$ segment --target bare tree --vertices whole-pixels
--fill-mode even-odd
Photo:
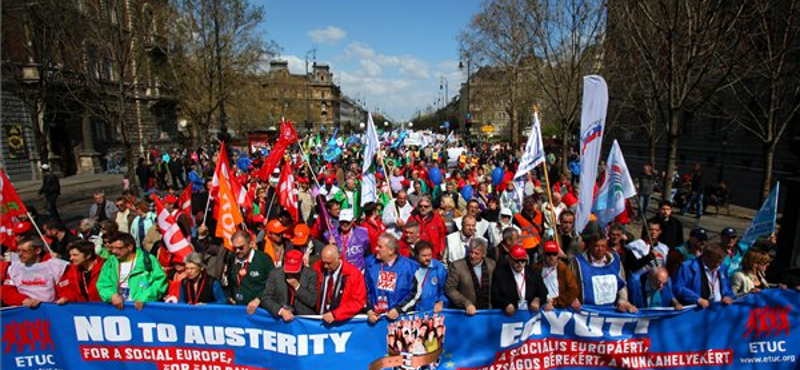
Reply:
[[[671,179],[677,167],[677,155],[681,126],[716,93],[725,88],[735,64],[742,51],[739,26],[743,20],[741,16],[744,9],[744,2],[735,1],[643,0],[613,2],[609,11],[614,13],[616,27],[621,28],[618,37],[625,37],[636,64],[629,67],[630,72],[638,69],[650,89],[648,96],[654,99],[660,111],[665,112],[668,141],[666,180]],[[667,198],[672,190],[672,181],[666,181],[663,194]]]
[[[565,149],[574,143],[571,136],[579,130],[583,77],[588,74],[599,73],[603,66],[603,44],[605,35],[607,12],[604,0],[533,0],[525,3],[527,20],[525,21],[527,41],[533,48],[535,64],[529,68],[525,68],[525,72],[531,75],[533,84],[540,92],[540,103],[543,108],[545,120],[555,122],[561,133],[562,150],[561,155],[562,171],[566,171],[568,151]]]
[[[503,71],[497,84],[504,89],[504,95],[501,100],[509,117],[512,143],[520,143],[519,116],[523,110],[528,109],[521,103],[525,100],[521,95],[533,93],[533,89],[525,89],[522,85],[521,74],[524,60],[532,55],[532,45],[528,42],[525,23],[530,16],[526,13],[527,7],[524,0],[493,0],[484,4],[480,12],[474,16],[470,24],[460,35],[462,54],[467,55],[474,61],[487,64]]]
[[[46,163],[52,152],[51,148],[49,126],[46,121],[48,102],[55,97],[63,84],[74,82],[75,71],[67,70],[64,61],[69,59],[61,43],[65,38],[65,25],[70,13],[70,6],[64,6],[63,2],[51,0],[43,0],[34,2],[2,2],[2,13],[5,23],[10,24],[26,25],[29,33],[27,42],[18,43],[27,62],[13,63],[11,57],[6,54],[9,48],[3,48],[2,68],[4,88],[11,90],[25,103],[33,119],[33,129],[35,145],[38,150],[32,158],[37,164]]]
[[[240,99],[258,99],[250,94],[240,94],[245,82],[277,48],[273,43],[265,43],[256,27],[263,21],[264,11],[262,7],[253,7],[243,0],[177,0],[172,5],[172,10],[170,36],[175,44],[173,60],[176,85],[183,113],[189,117],[191,135],[195,146],[202,144],[211,125],[215,114],[219,115],[220,106],[233,96],[237,96],[238,104],[247,106],[247,102]],[[223,86],[219,86],[220,81],[224,82]],[[224,121],[227,117],[219,117]]]
[[[778,2],[765,0],[752,0],[747,2],[748,12],[753,18],[752,26],[747,30],[744,40],[749,50],[743,57],[743,63],[735,68],[731,79],[732,83],[728,92],[734,97],[735,105],[721,105],[740,126],[761,141],[763,157],[763,173],[760,196],[762,200],[767,197],[773,184],[773,166],[776,147],[783,138],[791,124],[797,120],[800,107],[800,86],[797,82],[800,53],[800,0],[787,0]]]

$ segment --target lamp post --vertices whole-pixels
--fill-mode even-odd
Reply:
[[[440,76],[440,87],[439,85],[440,92],[443,88],[444,92],[444,102],[443,106],[446,107],[449,101],[448,86],[448,81],[446,77],[442,76]]]
[[[311,93],[310,91],[310,86],[311,78],[309,74],[309,57],[311,56],[313,59],[313,65],[316,66],[316,48],[312,47],[306,54],[305,59],[305,68],[306,76],[305,74],[306,84],[305,94],[306,96],[306,123],[308,127],[314,126],[310,118],[310,97]]]
[[[471,67],[471,59],[467,56],[465,56],[466,62],[465,64],[463,60],[459,62],[459,69],[464,69],[466,66],[466,74],[467,72],[466,81],[466,111],[464,121],[466,127],[469,123],[471,118],[470,96],[470,89]]]

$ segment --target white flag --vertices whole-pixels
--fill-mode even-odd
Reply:
[[[533,122],[527,143],[525,149],[514,177],[515,180],[525,176],[530,171],[540,164],[544,162],[545,158],[540,125],[538,116],[538,112],[534,112]]]
[[[602,146],[602,139],[608,104],[608,91],[606,81],[599,75],[584,76],[584,83],[582,107],[580,138],[580,181],[578,205],[574,225],[576,232],[582,232],[589,220],[593,202],[594,188],[596,181],[598,164]]]
[[[599,190],[594,205],[594,212],[601,227],[604,227],[625,210],[625,200],[636,195],[636,190],[632,179],[620,148],[617,141],[615,139],[606,164],[605,179],[603,184]]]
[[[776,224],[776,218],[778,205],[779,187],[780,183],[778,182],[773,188],[768,197],[764,202],[739,242],[750,247],[756,241],[759,236],[770,235],[775,232]]]
[[[366,144],[364,150],[364,161],[362,165],[362,180],[361,203],[362,206],[369,202],[373,202],[377,200],[376,181],[374,175],[375,170],[371,168],[374,160],[374,156],[378,153],[379,147],[379,143],[377,134],[371,113],[368,113],[368,118],[367,129],[365,137]]]

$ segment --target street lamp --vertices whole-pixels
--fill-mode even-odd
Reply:
[[[360,122],[359,125],[360,129],[363,131],[365,128],[365,124],[364,122]]]
[[[448,81],[446,77],[442,76],[440,76],[440,87],[439,85],[440,92],[443,88],[444,90],[444,107],[445,105],[445,108],[449,101],[448,86]]]
[[[466,55],[466,64],[462,61],[459,62],[459,69],[463,69],[466,65],[466,71],[467,75],[466,80],[466,110],[464,122],[466,127],[470,120],[471,116],[470,97],[471,97],[470,92],[471,65],[471,59]]]

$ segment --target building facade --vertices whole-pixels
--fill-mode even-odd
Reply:
[[[84,0],[65,1],[53,0],[20,0],[2,2],[2,89],[3,109],[1,119],[4,140],[0,144],[2,151],[2,164],[13,180],[28,180],[38,178],[40,164],[48,163],[57,172],[66,176],[78,173],[95,173],[104,171],[107,158],[119,159],[125,155],[123,148],[131,146],[131,156],[144,156],[146,149],[171,144],[177,132],[175,109],[177,102],[171,92],[167,76],[168,47],[163,17],[165,2],[157,0],[128,0],[118,1]]]
[[[287,61],[281,60],[272,60],[270,64],[270,68],[263,82],[263,97],[268,103],[268,122],[278,122],[283,117],[293,122],[297,128],[303,128],[307,132],[316,132],[328,130],[341,122],[341,89],[333,82],[333,74],[327,64],[313,63],[311,71],[304,75],[292,74],[289,70]]]

